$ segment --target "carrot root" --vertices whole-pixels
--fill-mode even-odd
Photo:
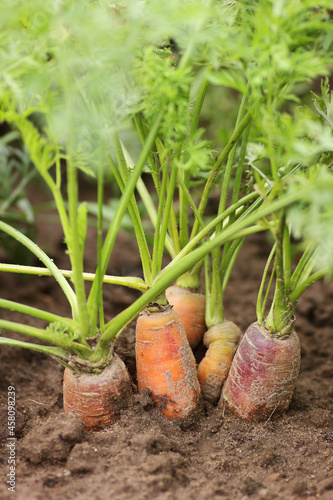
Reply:
[[[148,390],[155,404],[167,419],[182,422],[194,418],[201,409],[202,402],[199,382],[197,377],[195,360],[184,330],[177,314],[170,306],[163,311],[152,313],[145,311],[138,317],[136,329],[136,354],[138,391]]]
[[[187,337],[190,345],[193,348],[199,343],[203,336],[206,329],[205,318],[205,310],[206,304],[205,295],[201,293],[191,291],[190,289],[180,287],[175,285],[167,288],[166,293],[166,297],[169,303],[178,314],[185,331]]]
[[[227,377],[237,345],[241,336],[241,331],[237,325],[230,321],[224,321],[223,323],[212,326],[206,331],[203,340],[204,344],[208,348],[205,356],[199,364],[198,369],[198,376],[203,397],[212,404],[216,404],[221,396],[222,387]]]
[[[290,403],[300,368],[300,344],[296,332],[292,331],[290,335],[281,337],[271,335],[264,327],[254,323],[247,330],[241,341],[235,356],[226,382],[223,388],[223,398],[227,403],[232,412],[241,418],[250,421],[260,421],[278,417],[287,409]]]
[[[118,419],[120,409],[125,406],[132,394],[132,388],[129,374],[123,361],[114,353],[110,363],[101,374],[96,374],[83,373],[79,374],[68,368],[65,368],[63,382],[64,411],[67,413],[72,413],[80,417],[86,425],[85,430],[97,430],[113,423]]]

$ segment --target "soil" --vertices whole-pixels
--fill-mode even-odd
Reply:
[[[248,423],[232,415],[227,408],[218,408],[206,403],[204,414],[188,428],[182,428],[164,418],[154,406],[148,394],[136,392],[134,322],[123,332],[116,343],[116,351],[125,362],[132,378],[134,393],[127,408],[122,409],[118,422],[99,432],[85,432],[79,418],[64,414],[62,407],[62,380],[64,368],[54,360],[36,352],[14,348],[0,348],[1,471],[0,498],[5,500],[14,496],[23,500],[68,499],[158,500],[291,499],[333,500],[333,285],[318,282],[306,292],[298,304],[296,327],[302,346],[302,366],[290,409],[277,420],[270,419],[262,423]],[[248,238],[234,270],[225,298],[226,317],[233,320],[244,330],[255,318],[255,304],[260,278],[269,249],[265,234]],[[33,278],[1,273],[0,278],[1,296],[64,314],[69,314],[68,306],[57,284],[50,278]],[[109,272],[115,274],[141,275],[135,246],[130,236],[124,233],[120,235]],[[10,449],[8,445],[7,402],[8,386],[14,386],[16,395],[15,493],[8,491]],[[60,267],[66,267],[67,261],[59,231],[53,226],[40,224],[39,237]],[[109,285],[105,287],[105,304],[108,320],[135,299],[135,292]],[[87,254],[85,266],[88,271],[93,269],[95,254],[93,243]],[[197,361],[203,357],[204,349],[201,344],[194,350]],[[18,315],[3,310],[2,317],[21,320]],[[28,318],[28,323],[39,326],[33,319]]]

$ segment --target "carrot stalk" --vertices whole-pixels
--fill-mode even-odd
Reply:
[[[210,327],[204,335],[203,341],[207,349],[205,356],[199,364],[198,369],[198,376],[202,394],[205,399],[213,404],[217,403],[221,395],[222,387],[227,377],[237,345],[241,337],[241,331],[237,325],[231,321],[224,321],[224,322]]]
[[[227,377],[237,345],[241,337],[241,332],[239,328],[234,322],[226,320],[224,314],[224,295],[231,272],[244,239],[240,238],[226,244],[224,248],[216,247],[211,254],[211,258],[206,257],[205,264],[206,294],[207,298],[206,309],[206,322],[208,329],[204,335],[204,343],[207,348],[206,354],[198,366],[198,376],[203,397],[211,403],[216,405],[221,395],[222,387]],[[240,155],[234,181],[232,185],[232,172],[236,153],[236,142],[229,153],[222,184],[218,212],[218,216],[226,211],[228,193],[232,187],[232,203],[237,202],[240,192],[242,175],[244,168],[244,159],[249,136],[249,125],[247,125],[243,135]],[[237,128],[242,118],[247,97],[244,95],[239,111],[236,123]],[[220,233],[223,229],[224,225],[222,221],[216,227],[216,232]],[[229,220],[231,224],[236,220],[236,213],[232,213]]]
[[[226,382],[223,388],[223,397],[232,412],[243,419],[255,422],[277,417],[287,409],[290,403],[300,368],[300,343],[296,333],[293,329],[289,335],[281,336],[269,334],[265,327],[260,325],[256,322],[250,325],[241,341],[235,356]]]
[[[113,423],[117,420],[120,410],[128,401],[132,393],[132,388],[129,374],[122,360],[114,353],[108,366],[104,369],[102,373],[92,373],[76,372],[66,366],[64,373],[63,384],[64,412],[68,413],[72,413],[80,417],[86,425],[85,430],[97,430]]]
[[[201,408],[201,395],[199,382],[197,377],[195,360],[177,313],[168,305],[163,310],[161,306],[157,312],[150,312],[148,308],[142,312],[137,319],[136,332],[136,351],[138,391],[148,390],[155,403],[165,417],[169,419],[180,423],[196,417]]]
[[[193,348],[199,343],[203,336],[206,329],[205,318],[205,310],[206,304],[205,295],[199,292],[196,292],[191,289],[180,287],[176,285],[167,288],[166,292],[166,296],[169,303],[178,314],[190,345]]]

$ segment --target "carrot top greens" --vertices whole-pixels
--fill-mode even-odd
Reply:
[[[136,315],[153,300],[165,303],[164,290],[174,281],[189,287],[198,287],[202,265],[205,258],[208,297],[207,317],[210,324],[223,318],[223,295],[240,246],[247,235],[269,229],[276,237],[275,270],[278,281],[274,310],[265,321],[274,329],[282,325],[275,312],[294,303],[313,277],[305,257],[292,276],[287,233],[290,224],[309,241],[306,253],[310,260],[318,245],[324,249],[325,233],[305,231],[304,214],[318,211],[322,216],[324,195],[317,200],[318,191],[328,193],[332,186],[330,166],[332,146],[331,111],[328,91],[316,99],[316,115],[299,106],[311,88],[313,79],[328,75],[332,64],[332,29],[329,0],[284,2],[272,0],[226,2],[203,0],[170,1],[130,0],[123,2],[76,0],[5,0],[0,7],[0,119],[19,135],[39,177],[49,188],[57,211],[70,261],[70,270],[63,270],[30,238],[6,221],[0,221],[0,230],[16,240],[43,263],[43,269],[17,265],[1,265],[0,270],[33,274],[51,274],[64,292],[71,309],[71,317],[67,318],[5,300],[0,300],[0,307],[44,319],[49,326],[39,329],[9,320],[0,320],[0,328],[40,339],[44,346],[2,337],[0,343],[42,350],[65,364],[74,359],[97,371],[104,367],[112,350],[113,341]],[[142,264],[142,277],[114,277],[107,275],[114,246],[125,215],[130,215]],[[103,287],[109,282],[139,289],[144,293],[131,305],[110,321],[104,320]],[[87,242],[88,207],[80,192],[79,176],[82,172],[96,181],[96,240]],[[119,190],[119,197],[108,230],[103,234],[105,193],[110,177]],[[83,270],[86,245],[94,245],[97,255],[95,272],[89,275]],[[220,132],[220,140],[215,144],[203,125],[205,115]],[[143,204],[153,227],[152,248],[146,230],[146,219],[138,207]],[[219,196],[218,208],[213,216],[209,210],[211,195],[217,192]],[[217,103],[207,106],[217,89],[220,93]],[[265,301],[259,300],[259,316],[263,318]],[[165,249],[172,260],[163,268]],[[320,216],[321,229],[328,220]],[[93,280],[90,288],[86,288],[86,280]]]

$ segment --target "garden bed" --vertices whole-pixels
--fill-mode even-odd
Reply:
[[[332,284],[324,285],[323,276],[332,276],[333,163],[332,94],[328,76],[332,74],[331,2],[240,2],[167,2],[98,2],[84,1],[42,2],[3,2],[0,51],[4,68],[0,78],[1,173],[0,214],[0,331],[0,437],[2,445],[0,499],[17,495],[21,500],[86,499],[272,499],[314,498],[333,499]],[[206,354],[203,344],[196,346],[193,358],[183,313],[167,289],[174,280],[184,296],[198,290],[201,277],[207,300],[191,310],[191,330],[205,323],[210,329],[203,339],[209,351],[196,376],[196,367]],[[240,344],[223,393],[229,406],[202,405],[199,388],[214,402],[214,383],[228,371],[240,332],[256,319],[260,328],[253,327]],[[119,387],[111,391],[104,368],[112,359],[113,347],[128,368]],[[72,410],[92,427],[113,421],[112,400],[119,418],[112,426],[89,433],[79,418],[63,411]],[[80,387],[78,398],[74,394],[63,366],[76,369]],[[300,363],[299,344],[293,331],[294,314],[302,348],[301,372],[289,407]],[[87,386],[87,372],[104,382]],[[185,333],[167,302],[166,296],[182,319]],[[228,408],[247,419],[260,420],[259,424],[240,420]],[[140,322],[135,343],[135,317],[141,313]],[[165,346],[156,347],[151,331]],[[141,337],[141,325],[152,322]],[[20,254],[8,249],[18,244]],[[37,172],[42,183],[31,180]],[[264,337],[265,346],[254,351]],[[131,228],[133,237],[121,231]],[[109,390],[101,395],[101,384]]]
[[[333,338],[332,334],[333,312],[333,286],[318,282],[302,297],[298,306],[296,328],[302,344],[302,367],[290,408],[282,418],[254,424],[242,421],[230,414],[228,410],[206,405],[204,414],[188,428],[183,429],[166,419],[154,408],[148,395],[135,392],[127,409],[123,410],[117,423],[101,432],[84,432],[79,419],[64,414],[62,407],[62,386],[63,366],[42,354],[3,346],[0,353],[1,423],[0,431],[2,448],[0,494],[1,499],[16,497],[24,500],[64,499],[162,500],[223,499],[276,499],[319,498],[326,500],[333,499]],[[255,318],[255,305],[260,278],[269,248],[264,234],[248,238],[232,276],[225,298],[226,317],[235,321],[244,330]],[[52,278],[22,277],[1,273],[0,278],[2,296],[42,308],[66,314],[68,305]],[[15,493],[8,491],[8,455],[7,400],[8,386],[14,386],[16,394]],[[137,253],[129,236],[121,234],[112,261],[110,272],[133,275],[140,273],[140,262],[136,260]],[[128,367],[136,390],[134,338],[134,325],[131,324],[118,340],[116,350]],[[109,319],[133,300],[135,292],[108,285],[105,289],[106,309]],[[39,236],[41,240],[49,242],[52,257],[59,267],[65,267],[67,258],[63,251],[61,235],[53,227],[41,225]],[[197,361],[201,359],[205,348],[198,346],[195,351]],[[91,267],[88,253],[85,264],[87,271]],[[4,318],[14,316],[4,311]]]

